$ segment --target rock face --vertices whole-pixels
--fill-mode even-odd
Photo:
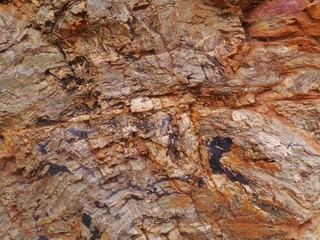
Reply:
[[[320,237],[320,1],[316,0],[126,0],[31,0],[0,1],[0,238],[5,240],[32,239],[153,239],[288,239],[316,240]]]

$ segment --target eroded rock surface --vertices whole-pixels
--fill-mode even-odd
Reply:
[[[320,99],[319,95],[320,75],[320,0],[235,0],[126,0],[54,0],[0,1],[0,238],[5,240],[30,239],[174,239],[320,239]]]

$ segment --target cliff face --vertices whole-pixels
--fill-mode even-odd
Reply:
[[[320,73],[320,0],[228,0],[89,0],[85,1],[55,0],[14,0],[0,2],[0,239],[153,239],[320,239],[320,99],[319,95]]]

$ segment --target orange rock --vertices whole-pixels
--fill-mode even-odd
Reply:
[[[320,20],[320,2],[318,1],[314,1],[312,2],[306,6],[306,9],[307,11],[313,19]]]

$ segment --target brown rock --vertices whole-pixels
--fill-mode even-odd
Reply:
[[[201,0],[149,0],[137,1],[96,0],[30,1],[0,1],[0,239],[173,239],[318,239],[320,235],[320,134],[320,94],[319,1],[289,0],[260,1],[256,0],[231,1]]]

